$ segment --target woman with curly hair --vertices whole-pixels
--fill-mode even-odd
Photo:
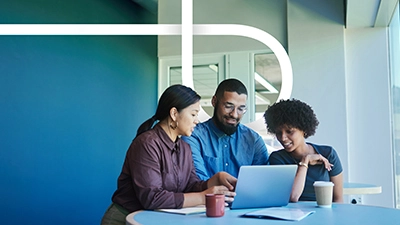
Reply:
[[[314,181],[330,181],[334,183],[333,194],[333,202],[343,202],[343,179],[341,162],[336,151],[330,146],[313,144],[305,141],[305,139],[315,134],[316,129],[319,123],[311,107],[302,101],[293,99],[282,100],[270,106],[266,111],[264,115],[265,121],[267,125],[267,129],[270,133],[275,134],[278,140],[285,149],[272,152],[269,158],[269,164],[273,165],[282,164],[297,164],[298,166],[290,198],[290,202],[305,201],[316,201],[313,185]]]

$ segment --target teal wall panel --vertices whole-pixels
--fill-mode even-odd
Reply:
[[[99,224],[102,216],[110,202],[126,151],[140,124],[154,113],[157,102],[157,36],[0,36],[0,172],[2,181],[0,187],[0,209],[2,216],[2,224]],[[115,1],[107,0],[53,1],[49,0],[33,1],[19,1],[0,2],[0,23],[157,23],[157,17],[138,7],[133,1],[124,0]]]

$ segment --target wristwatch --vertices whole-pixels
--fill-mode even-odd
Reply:
[[[299,166],[303,166],[307,168],[308,168],[308,165],[306,163],[300,162],[298,164]]]

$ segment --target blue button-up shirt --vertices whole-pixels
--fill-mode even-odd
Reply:
[[[190,144],[192,150],[192,154],[196,172],[200,179],[206,180],[218,172],[223,171],[227,172],[233,176],[237,177],[241,165],[264,165],[268,163],[268,152],[265,143],[260,135],[245,125],[239,124],[236,132],[229,136],[218,129],[211,118],[207,121],[199,124],[195,127],[194,131],[190,137],[182,136],[183,140]]]

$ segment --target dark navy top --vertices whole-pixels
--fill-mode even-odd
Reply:
[[[330,177],[338,175],[343,171],[341,163],[337,153],[331,146],[315,145],[317,144],[307,143],[313,146],[317,153],[327,158],[330,163],[334,165],[331,171],[329,171],[325,168],[324,164],[313,165],[309,165],[307,172],[306,178],[305,185],[303,192],[298,201],[315,201],[316,199],[313,185],[314,181],[330,181]],[[286,150],[282,149],[271,153],[269,158],[269,162],[271,165],[288,164],[299,164]]]

